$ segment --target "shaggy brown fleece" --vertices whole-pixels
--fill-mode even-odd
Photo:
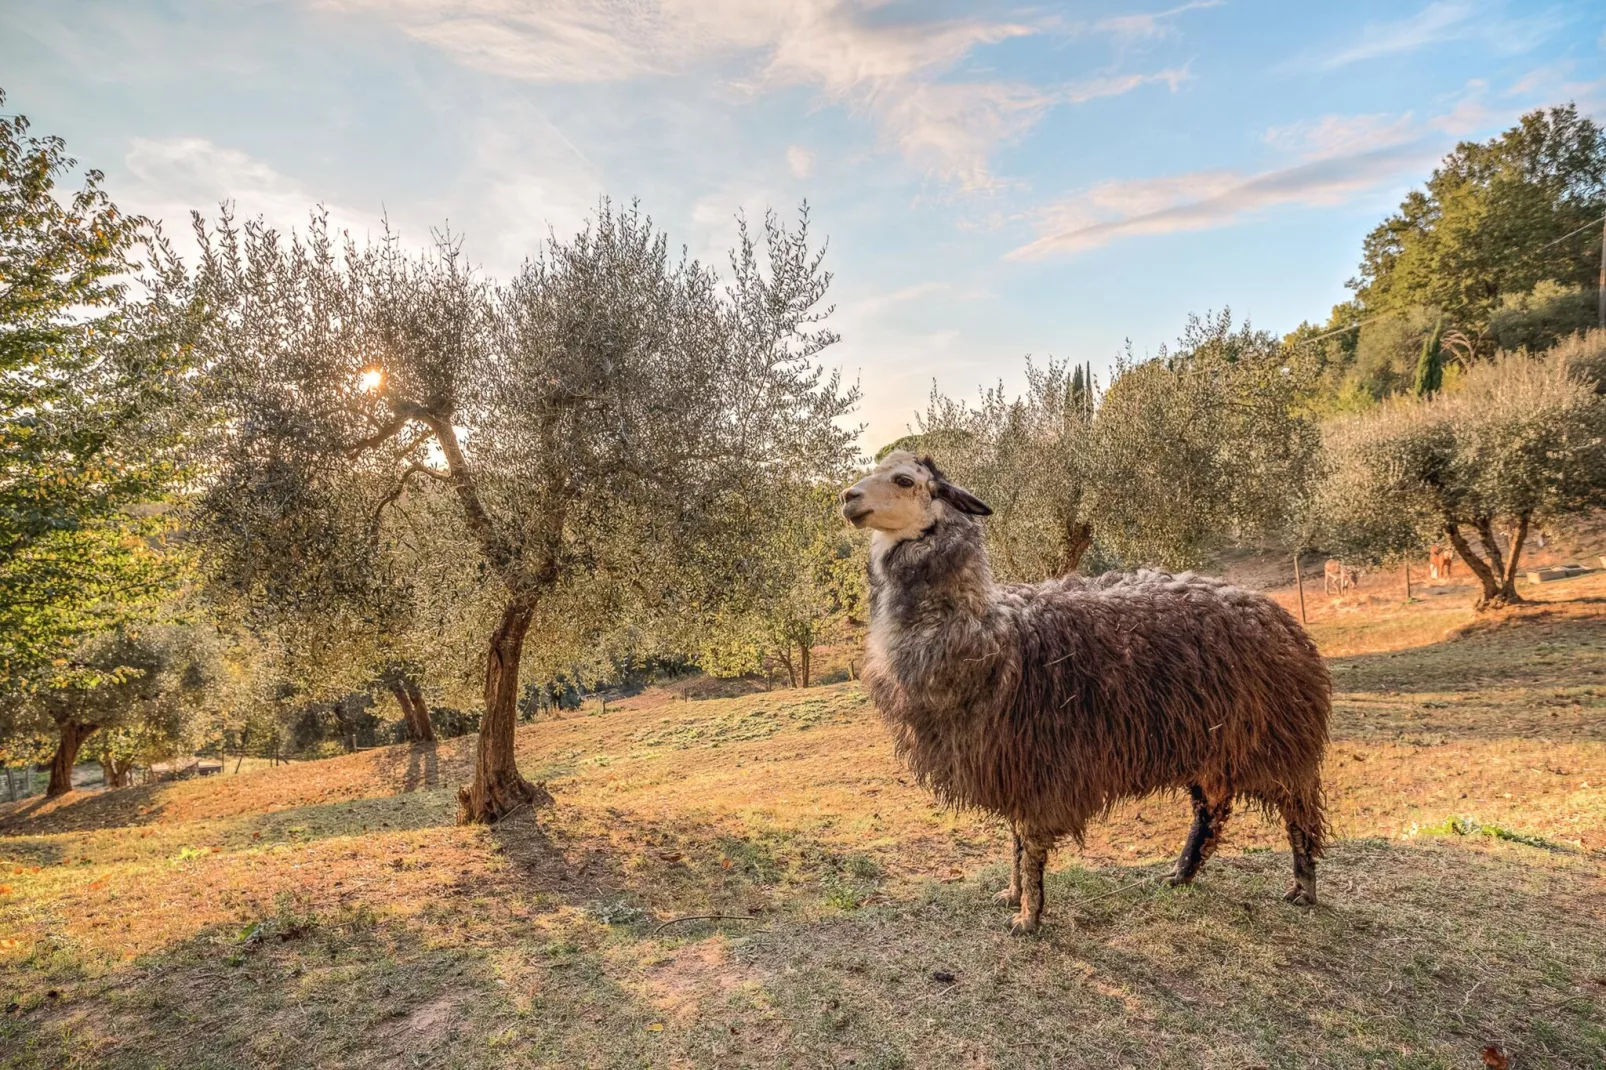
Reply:
[[[1194,801],[1195,823],[1171,881],[1186,884],[1213,851],[1234,799],[1241,797],[1284,818],[1294,855],[1295,881],[1286,899],[1315,903],[1314,860],[1327,834],[1318,772],[1328,735],[1331,679],[1312,642],[1287,612],[1267,598],[1200,575],[1145,571],[1004,587],[992,581],[979,520],[950,504],[940,485],[933,493],[936,521],[918,537],[901,540],[871,563],[871,627],[864,682],[913,772],[947,804],[997,813],[1010,821],[1016,837],[1015,879],[1001,898],[1021,904],[1015,931],[1034,931],[1042,911],[1042,870],[1049,849],[1064,835],[1080,841],[1088,822],[1123,799],[1186,790]],[[942,474],[923,458],[938,485]]]

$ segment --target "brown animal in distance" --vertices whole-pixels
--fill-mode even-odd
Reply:
[[[1324,566],[1324,590],[1329,594],[1337,593],[1341,594],[1355,586],[1358,580],[1358,570],[1352,566],[1347,566],[1339,559],[1329,559]]]
[[[1236,799],[1282,816],[1292,849],[1294,880],[1284,899],[1307,906],[1316,903],[1315,864],[1328,833],[1319,778],[1330,707],[1330,678],[1310,639],[1287,612],[1269,599],[1210,578],[1152,572],[1058,579],[1035,585],[998,585],[992,579],[979,518],[991,510],[967,491],[948,482],[932,460],[899,451],[842,494],[842,513],[857,526],[871,528],[869,637],[862,679],[912,771],[946,804],[998,814],[1010,822],[1015,855],[1011,883],[999,899],[1020,907],[1011,931],[1024,934],[1039,928],[1044,906],[1043,874],[1048,853],[1063,836],[1081,842],[1088,823],[1125,799],[1185,789],[1193,802],[1194,822],[1169,884],[1189,884],[1214,850]]]
[[[1429,568],[1430,578],[1437,579],[1451,577],[1454,558],[1453,552],[1444,549],[1435,543],[1430,547],[1429,560]]]

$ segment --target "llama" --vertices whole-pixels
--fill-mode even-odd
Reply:
[[[1430,578],[1436,579],[1443,578],[1450,578],[1453,566],[1453,554],[1436,543],[1430,547],[1429,562]]]
[[[1330,678],[1309,637],[1272,600],[1202,576],[1148,571],[1086,579],[1072,576],[1035,585],[997,585],[992,578],[979,519],[991,510],[973,495],[947,481],[932,460],[899,450],[841,495],[841,513],[856,526],[871,529],[869,633],[862,680],[915,776],[947,805],[996,813],[1012,826],[1013,862],[1010,886],[997,898],[1018,909],[1011,931],[1020,935],[1038,930],[1043,912],[1043,874],[1048,854],[1063,836],[1082,843],[1087,823],[1125,799],[1186,790],[1192,799],[1193,825],[1168,884],[1189,884],[1215,849],[1236,798],[1282,815],[1292,851],[1294,880],[1284,899],[1304,906],[1316,903],[1315,866],[1327,832],[1319,776],[1330,706]]]

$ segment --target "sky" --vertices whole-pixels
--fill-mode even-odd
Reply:
[[[303,227],[314,204],[358,236],[375,234],[383,218],[418,246],[447,224],[485,273],[504,279],[548,237],[573,235],[603,197],[638,201],[678,247],[723,268],[740,213],[794,218],[806,201],[814,235],[828,241],[837,344],[823,358],[862,386],[863,443],[870,450],[907,432],[932,389],[973,397],[984,384],[1020,388],[1026,357],[1092,363],[1101,383],[1126,345],[1141,359],[1180,335],[1188,314],[1225,308],[1277,333],[1326,318],[1358,264],[1362,239],[1459,139],[1488,139],[1531,108],[1570,101],[1606,119],[1606,3],[1455,0],[1297,5],[1269,0],[1014,5],[867,0],[0,0],[0,87],[40,133],[60,134],[83,165],[101,170],[117,203],[184,230],[190,210],[228,202],[283,229]]]

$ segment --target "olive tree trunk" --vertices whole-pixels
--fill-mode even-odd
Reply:
[[[61,723],[58,746],[52,760],[50,777],[45,797],[57,797],[72,791],[72,771],[76,763],[81,744],[99,727],[94,725],[86,725],[69,720]]]
[[[459,790],[459,822],[490,824],[527,805],[546,805],[554,801],[543,785],[528,783],[518,771],[515,758],[515,734],[520,663],[523,643],[535,609],[534,600],[516,597],[507,605],[492,636],[487,658],[484,706],[477,745],[474,782]]]
[[[1082,559],[1093,542],[1093,533],[1091,524],[1085,521],[1074,521],[1067,523],[1064,538],[1061,574],[1067,576],[1076,572]]]
[[[1445,531],[1453,547],[1480,582],[1481,594],[1474,608],[1479,611],[1496,609],[1526,601],[1515,588],[1521,554],[1525,544],[1531,519],[1527,513],[1517,516],[1517,525],[1511,533],[1509,555],[1502,553],[1494,532],[1492,518],[1486,516],[1475,518],[1474,523],[1483,553],[1475,551],[1457,522],[1446,519]]]
[[[415,681],[410,678],[393,682],[390,688],[402,711],[407,728],[407,737],[409,742],[434,742],[436,738],[422,694]]]
[[[109,788],[119,788],[129,786],[135,762],[130,758],[101,757],[100,761],[105,785]]]

